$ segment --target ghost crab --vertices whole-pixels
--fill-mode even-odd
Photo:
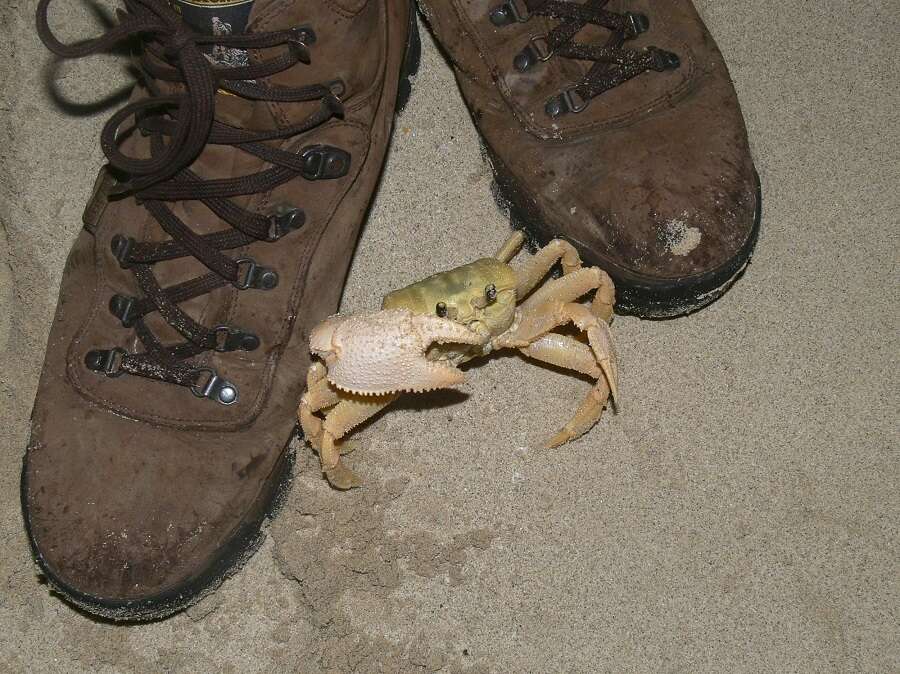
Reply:
[[[548,441],[547,447],[557,447],[587,432],[596,424],[610,396],[617,401],[617,367],[608,324],[613,314],[614,285],[607,273],[595,267],[583,267],[576,249],[564,240],[555,239],[516,269],[508,264],[522,248],[525,237],[517,231],[492,258],[485,258],[430,277],[385,296],[380,312],[330,317],[315,327],[310,336],[310,351],[322,361],[314,361],[307,372],[307,388],[297,412],[306,439],[319,454],[322,470],[333,487],[345,490],[360,485],[360,479],[340,460],[352,447],[343,440],[350,431],[392,403],[402,394],[457,386],[465,380],[457,365],[499,349],[517,348],[527,357],[587,375],[597,381],[570,421]],[[587,343],[553,330],[572,322],[587,338]],[[563,275],[538,286],[557,261],[561,266]],[[596,291],[589,305],[577,301],[592,291]]]

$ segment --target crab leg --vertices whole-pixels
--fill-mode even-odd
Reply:
[[[601,282],[596,291],[591,303],[591,310],[593,314],[608,324],[612,321],[613,309],[615,302],[615,288],[612,280],[607,273],[600,270],[601,274]]]
[[[560,314],[560,308],[564,305],[573,302],[592,290],[597,289],[591,311],[600,319],[605,319],[607,315],[611,316],[614,297],[614,287],[610,278],[604,271],[594,267],[589,267],[576,270],[561,278],[550,281],[537,291],[518,308],[519,316],[514,328],[494,339],[493,344],[494,348],[521,348],[534,342],[537,338],[558,326],[567,323],[570,319]]]
[[[569,303],[560,307],[560,313],[566,320],[574,323],[579,329],[587,334],[589,343],[594,354],[608,384],[613,400],[618,403],[618,375],[617,364],[611,336],[608,324],[598,319],[589,308],[577,303]]]
[[[561,261],[564,277],[581,268],[581,261],[577,250],[569,243],[560,239],[555,239],[539,250],[520,267],[515,270],[517,278],[516,297],[522,298],[535,288],[557,261]]]
[[[598,359],[593,348],[571,337],[549,332],[533,343],[520,349],[527,356],[550,364],[579,372],[593,378],[596,382],[585,398],[572,418],[548,441],[547,446],[552,449],[584,434],[599,421],[610,394],[609,382],[606,374],[598,364]],[[584,309],[583,305],[570,305]]]
[[[497,252],[494,257],[504,263],[508,263],[520,252],[525,240],[525,236],[521,230],[516,230]]]
[[[397,399],[399,395],[383,395],[381,396],[362,396],[342,399],[326,416],[322,428],[320,459],[322,469],[332,486],[338,489],[345,490],[361,485],[361,480],[354,472],[341,463],[341,454],[346,453],[337,442],[349,432],[376,414]]]
[[[599,419],[610,392],[615,401],[618,397],[616,360],[608,324],[601,318],[606,312],[613,285],[604,271],[594,268],[585,268],[549,283],[520,307],[516,327],[492,341],[495,348],[510,347],[520,349],[526,354],[551,363],[593,375],[594,371],[587,358],[588,348],[594,359],[595,367],[601,370],[603,377],[597,376],[597,382],[570,422],[553,437],[549,444],[554,447],[579,436],[591,428]],[[570,322],[587,334],[589,347],[573,346],[577,340],[561,339],[560,335],[550,335],[550,330]],[[603,295],[591,308],[573,301],[593,288],[598,288]]]
[[[594,354],[590,346],[569,336],[551,332],[544,335],[532,343],[520,349],[523,354],[531,358],[559,367],[575,371],[586,375],[596,380],[603,376],[603,372],[598,365]]]
[[[555,448],[571,440],[576,439],[591,429],[599,420],[609,396],[610,391],[606,379],[599,379],[596,385],[591,389],[574,415],[547,443],[547,448]]]
[[[560,278],[551,280],[542,287],[534,292],[520,307],[523,313],[528,313],[549,302],[572,302],[585,295],[593,289],[604,289],[603,296],[601,302],[605,304],[607,292],[605,288],[613,286],[607,273],[596,267],[587,267],[578,269]]]
[[[327,383],[327,370],[321,362],[313,362],[310,366],[307,373],[307,389],[301,399],[298,409],[298,418],[305,437],[317,452],[321,449],[322,421],[315,413],[321,410],[336,405],[340,400],[338,392]]]
[[[600,378],[588,394],[571,420],[548,441],[548,447],[556,447],[582,435],[595,425],[599,420],[610,393],[614,401],[618,401],[617,383],[618,379],[617,366],[608,324],[595,316],[589,308],[577,303],[569,303],[558,307],[558,316],[566,322],[571,321],[581,330],[587,334],[590,347],[604,376]]]

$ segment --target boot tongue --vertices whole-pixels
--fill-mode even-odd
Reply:
[[[246,30],[254,0],[171,0],[172,5],[189,25],[199,32],[214,35],[230,35],[241,34]],[[213,63],[234,67],[248,65],[248,56],[245,50],[214,45],[204,50]]]
[[[255,0],[170,0],[173,7],[181,14],[185,21],[199,32],[215,35],[227,35],[244,33]]]

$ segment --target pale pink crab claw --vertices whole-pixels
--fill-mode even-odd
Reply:
[[[373,313],[331,317],[313,330],[310,337],[310,351],[323,359],[327,365],[329,382],[340,389],[357,395],[381,395],[404,392],[417,392],[456,386],[464,382],[464,374],[452,364],[443,360],[428,360],[425,354],[433,343],[486,344],[486,338],[465,326],[448,319],[432,315],[415,314],[405,309],[390,309]]]

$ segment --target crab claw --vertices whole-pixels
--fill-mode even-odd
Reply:
[[[432,315],[414,314],[406,309],[390,309],[373,313],[345,316],[333,316],[317,326],[310,335],[310,350],[325,361],[328,371],[328,380],[339,389],[358,395],[380,395],[405,392],[416,392],[452,387],[464,382],[464,374],[448,361],[428,361],[425,354],[433,343],[485,344],[487,339],[465,326],[448,319]]]

